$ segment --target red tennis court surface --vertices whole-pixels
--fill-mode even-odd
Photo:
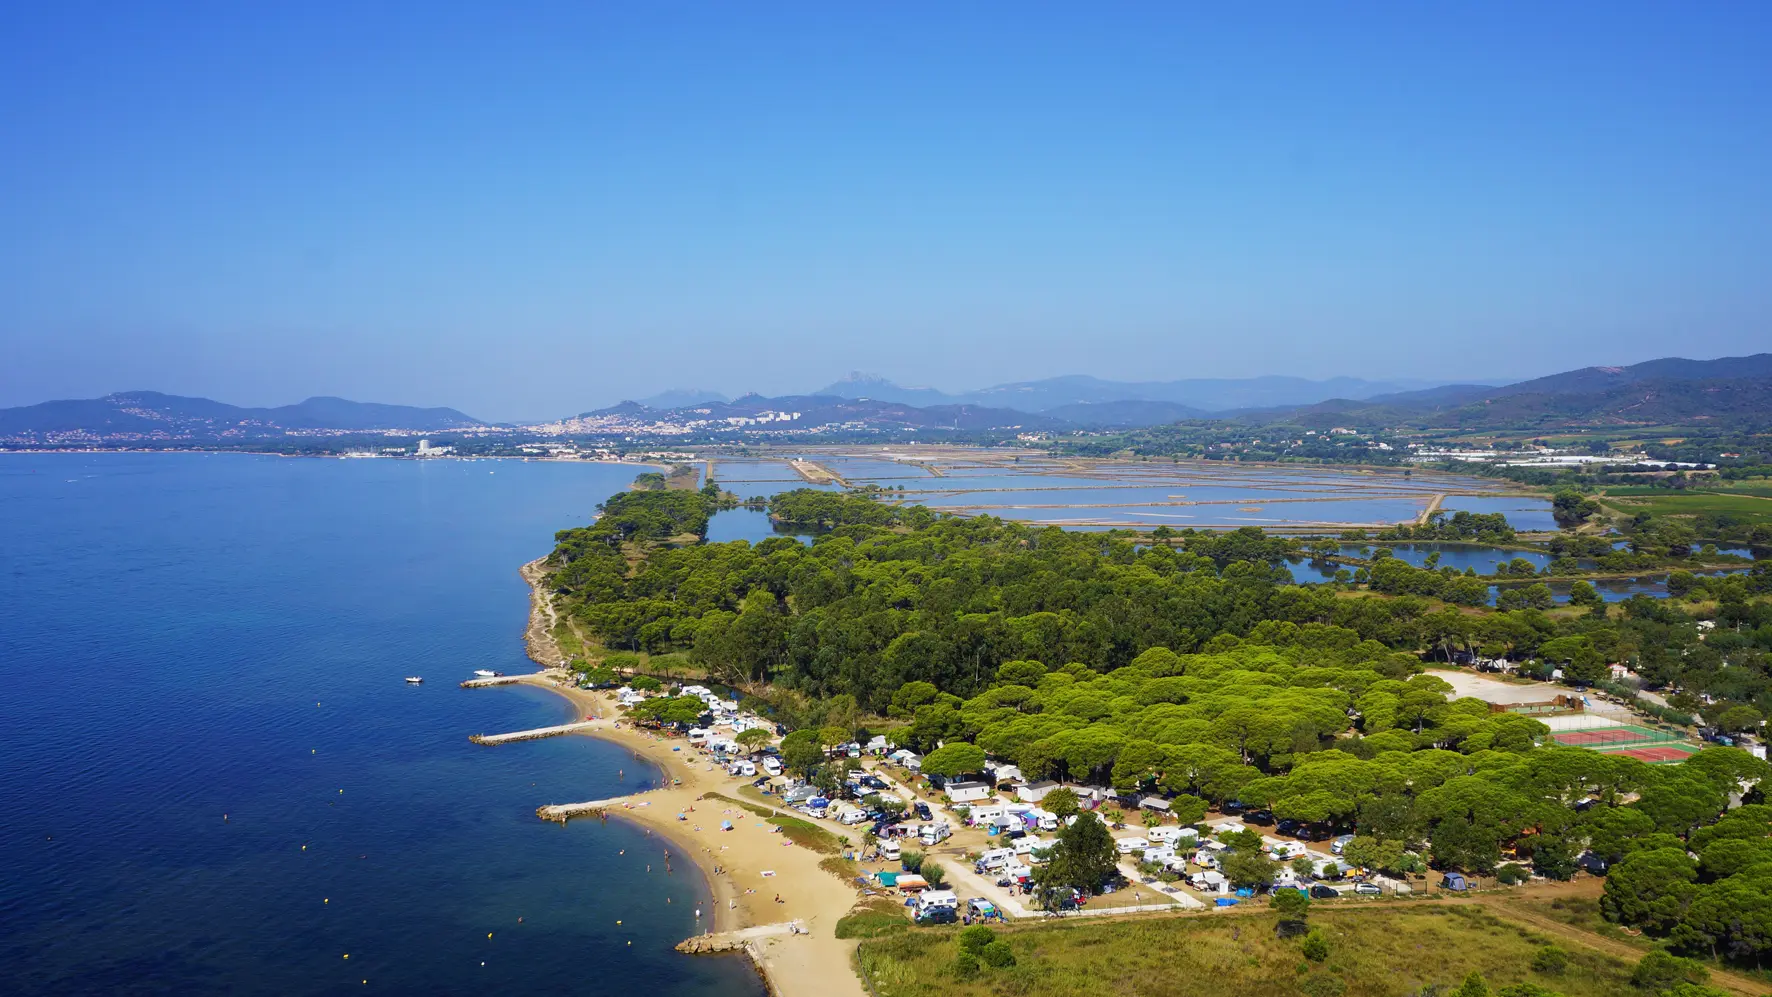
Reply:
[[[1607,753],[1627,756],[1650,763],[1681,761],[1695,753],[1690,749],[1670,745],[1649,747],[1627,748]]]
[[[1565,746],[1587,746],[1624,743],[1647,740],[1649,735],[1630,728],[1621,727],[1560,732],[1553,735],[1554,740]]]

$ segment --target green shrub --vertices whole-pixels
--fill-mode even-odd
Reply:
[[[1299,988],[1304,997],[1339,997],[1346,992],[1346,984],[1340,977],[1330,974],[1321,974],[1308,977],[1300,983]]]
[[[1498,867],[1495,873],[1497,880],[1504,885],[1516,885],[1527,881],[1530,877],[1530,871],[1522,865],[1515,863],[1508,863]]]
[[[942,866],[934,862],[925,860],[920,862],[920,873],[932,889],[940,889],[946,883],[946,871]]]
[[[1301,944],[1301,953],[1305,958],[1314,962],[1323,962],[1329,954],[1329,944],[1319,929],[1313,929],[1306,936]]]
[[[1700,964],[1692,960],[1673,956],[1666,952],[1657,950],[1644,955],[1633,972],[1631,979],[1631,984],[1654,993],[1672,989],[1682,983],[1703,984],[1708,982],[1709,972]]]
[[[1555,945],[1546,945],[1538,950],[1534,956],[1531,965],[1532,970],[1545,975],[1558,976],[1567,971],[1569,964],[1569,956],[1566,951]]]
[[[956,956],[953,966],[953,973],[958,979],[968,980],[977,976],[981,969],[979,958],[970,952],[962,951]]]
[[[996,939],[996,934],[990,927],[983,925],[974,925],[965,928],[958,934],[958,942],[962,951],[977,953]]]
[[[993,967],[1001,969],[1015,965],[1016,958],[1008,943],[1002,940],[995,940],[984,946],[978,953],[980,959],[985,963]]]

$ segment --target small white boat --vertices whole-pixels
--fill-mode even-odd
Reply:
[[[484,678],[499,677],[502,673],[492,670],[478,669],[473,673],[478,677]]]
[[[404,679],[408,684],[420,684],[423,682],[423,678],[418,676],[409,676]]]

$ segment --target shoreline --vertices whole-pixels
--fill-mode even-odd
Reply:
[[[713,911],[705,931],[719,935],[792,920],[804,925],[807,933],[755,937],[740,945],[772,994],[788,997],[865,994],[853,966],[854,942],[835,938],[835,922],[855,905],[857,890],[820,866],[826,856],[765,829],[760,817],[717,800],[702,800],[708,792],[739,799],[738,784],[686,744],[634,728],[610,726],[575,732],[609,741],[659,769],[661,787],[624,797],[624,805],[607,808],[604,816],[628,820],[668,843],[671,861],[688,860],[705,879]],[[526,651],[543,670],[519,678],[520,683],[551,691],[573,705],[575,718],[615,719],[620,714],[609,696],[561,682],[567,676],[552,663],[562,660],[550,626],[558,618],[544,584],[543,557],[522,566],[521,573],[531,590],[531,612],[525,631]],[[732,831],[718,830],[722,820],[731,821]]]

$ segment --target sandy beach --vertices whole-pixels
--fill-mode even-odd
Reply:
[[[608,816],[633,820],[659,841],[658,873],[681,870],[692,862],[708,881],[713,898],[708,930],[721,933],[797,920],[807,933],[772,935],[752,939],[745,946],[774,991],[786,997],[865,994],[853,966],[854,943],[835,938],[835,923],[851,909],[860,895],[856,887],[819,866],[826,855],[793,843],[760,817],[730,802],[701,798],[710,792],[737,799],[743,780],[730,777],[681,739],[670,739],[619,723],[620,712],[610,696],[573,686],[567,673],[555,669],[523,677],[523,683],[551,691],[573,702],[577,718],[594,717],[610,720],[610,725],[583,732],[612,741],[662,770],[667,786],[631,797],[605,810]],[[528,634],[531,656],[548,667],[551,639],[538,648],[536,637],[549,631],[552,606],[541,585],[540,563],[531,563],[523,572],[535,590]],[[538,804],[579,802],[570,800],[537,800]],[[731,821],[732,830],[721,831],[721,821]]]

